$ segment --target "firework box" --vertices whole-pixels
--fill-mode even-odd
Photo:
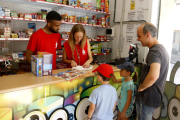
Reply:
[[[42,76],[42,64],[43,60],[40,56],[36,55],[31,55],[31,72],[35,74],[37,76]]]

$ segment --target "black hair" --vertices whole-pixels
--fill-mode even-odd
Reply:
[[[61,15],[57,12],[55,11],[51,11],[47,14],[46,18],[47,22],[54,20],[61,21],[62,19]]]
[[[109,81],[111,78],[106,77],[99,72],[97,73],[102,77],[103,81]],[[113,75],[111,72],[110,76],[112,77]]]

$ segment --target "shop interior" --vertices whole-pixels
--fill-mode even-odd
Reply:
[[[176,23],[171,22],[175,15],[174,14],[174,7],[180,4],[179,0],[122,0],[0,0],[0,83],[0,100],[4,104],[0,104],[0,116],[0,120],[30,120],[28,119],[37,120],[31,117],[37,117],[41,120],[57,120],[59,113],[63,120],[85,120],[87,116],[87,109],[89,105],[88,99],[93,89],[100,85],[96,78],[92,72],[82,72],[73,78],[58,78],[53,76],[59,75],[63,72],[70,70],[62,61],[64,46],[63,44],[68,40],[72,27],[77,24],[83,25],[86,31],[86,37],[90,43],[91,51],[93,58],[92,66],[95,67],[103,63],[112,65],[116,77],[120,78],[118,69],[114,65],[119,65],[125,62],[130,62],[134,64],[135,70],[138,74],[138,80],[140,79],[141,71],[141,65],[145,62],[149,49],[142,46],[141,42],[137,41],[137,30],[140,25],[144,23],[149,22],[155,25],[158,31],[157,36],[158,41],[166,48],[171,60],[167,78],[166,85],[163,96],[162,105],[154,111],[152,120],[180,120],[180,102],[179,71],[180,64],[179,60],[180,42],[178,39],[180,28],[173,29]],[[26,59],[26,52],[28,43],[32,34],[46,25],[46,14],[52,10],[57,12],[61,15],[62,20],[59,32],[61,36],[61,43],[62,49],[58,49],[56,52],[56,64],[57,70],[53,70],[51,74],[47,76],[39,75],[36,73],[32,72],[32,64],[29,64]],[[110,83],[120,94],[121,84],[116,84],[110,81]],[[135,109],[129,119],[133,120],[137,119],[136,112]],[[117,113],[118,108],[115,109],[113,120],[117,120]],[[177,113],[177,115],[172,112],[174,109]],[[138,89],[138,81],[135,85]],[[4,116],[1,116],[4,112]]]

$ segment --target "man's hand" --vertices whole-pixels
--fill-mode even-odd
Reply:
[[[141,83],[138,88],[138,92],[142,92],[144,90],[141,85]]]

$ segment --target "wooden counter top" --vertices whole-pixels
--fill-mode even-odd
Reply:
[[[24,74],[12,75],[0,77],[0,94],[5,93],[12,92],[20,90],[29,89],[34,87],[38,87],[46,85],[58,83],[62,82],[66,82],[67,80],[60,78],[58,78],[50,76],[44,76],[38,77],[36,76],[32,73],[26,73]],[[53,74],[54,74],[65,71],[70,70],[70,68],[66,68],[68,69],[63,69],[53,70]],[[113,66],[112,65],[114,72],[119,71],[119,69],[117,67]],[[87,75],[82,77],[82,78],[94,76],[94,74],[92,73]],[[98,65],[93,65],[93,69],[89,71],[93,71],[96,67],[97,68]]]

